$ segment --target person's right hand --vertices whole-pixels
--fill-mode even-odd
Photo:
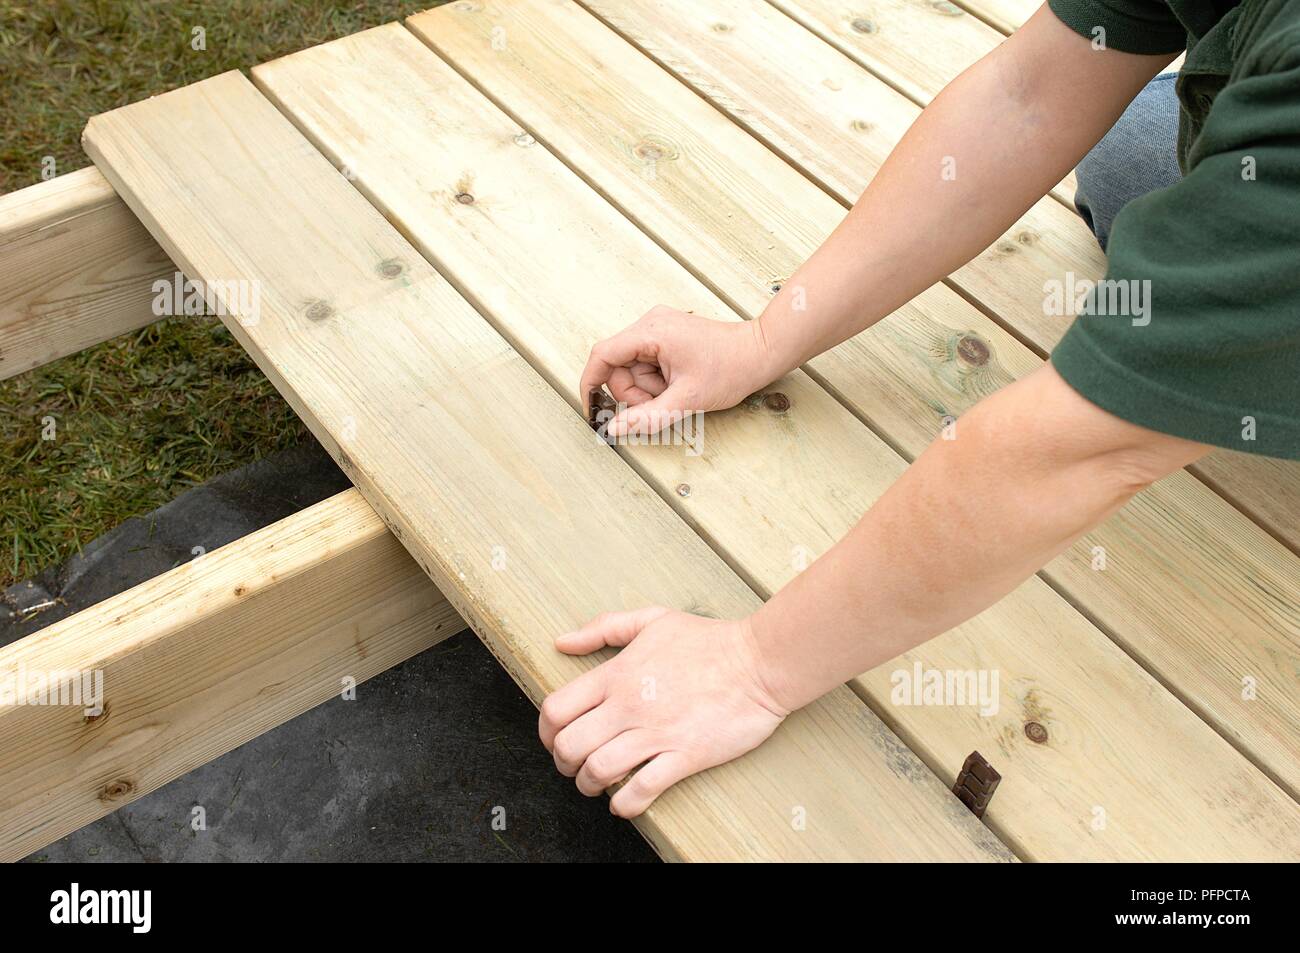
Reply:
[[[591,391],[605,384],[617,402],[627,405],[606,425],[606,435],[652,434],[673,423],[673,415],[730,408],[780,375],[774,372],[758,322],[712,320],[658,305],[622,332],[595,345],[581,377],[580,390],[586,412]]]

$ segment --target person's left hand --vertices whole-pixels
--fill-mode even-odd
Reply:
[[[556,640],[556,648],[568,654],[587,654],[607,646],[626,646],[616,657],[585,673],[547,697],[541,707],[539,734],[561,773],[576,779],[578,789],[595,797],[643,765],[611,799],[611,812],[626,819],[638,816],[668,787],[693,774],[741,756],[768,738],[787,715],[763,685],[760,664],[747,621],[718,621],[658,607],[607,613]]]

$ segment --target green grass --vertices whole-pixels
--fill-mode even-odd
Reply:
[[[166,321],[0,383],[0,523],[6,536],[0,561],[0,587],[33,575],[124,520],[162,505],[188,487],[302,440],[307,432],[234,340],[217,322],[191,318]],[[0,193],[39,182],[47,156],[61,175],[89,164],[78,142],[87,117],[234,68],[243,68],[436,5],[438,1],[325,3],[314,0],[231,0],[227,2],[68,0],[26,3],[0,2]],[[191,49],[194,26],[206,30],[206,50]],[[42,440],[46,417],[55,419],[55,439]]]

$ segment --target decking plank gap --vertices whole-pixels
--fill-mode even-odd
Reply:
[[[564,657],[553,649],[552,638],[604,610],[659,603],[730,617],[754,610],[759,599],[585,423],[242,74],[228,73],[91,119],[83,139],[90,155],[172,258],[197,279],[260,281],[261,312],[222,318],[437,585],[534,702],[601,660]],[[693,777],[661,797],[637,824],[663,856],[675,859],[1009,859],[1008,852],[846,687],[789,718],[770,740],[745,758]],[[791,822],[797,809],[807,820],[805,829]]]
[[[679,82],[574,3],[521,1],[502,7],[445,7],[409,20],[412,29],[482,92],[742,313],[755,316],[767,302],[774,276],[788,275],[836,224],[844,208]],[[1295,557],[1198,481],[1182,473],[1161,482],[1047,568],[1044,578],[1097,619],[1128,653],[1212,722],[1218,731],[1294,794],[1300,784],[1300,696],[1295,690],[1296,647],[1300,624],[1300,578]],[[958,415],[980,397],[1037,366],[1040,358],[943,286],[937,285],[861,336],[814,361],[806,368],[863,418],[914,456],[937,435],[945,414]],[[984,343],[988,358],[978,365],[963,358],[957,344],[969,335]],[[1251,700],[1242,697],[1244,675],[1267,687]],[[740,88],[748,113],[764,112],[752,93]],[[1093,569],[1098,545],[1109,555],[1106,572]],[[645,142],[656,149],[653,175],[646,175]],[[492,35],[508,38],[494,49]]]

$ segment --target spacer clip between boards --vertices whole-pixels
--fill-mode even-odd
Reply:
[[[982,818],[1001,779],[1000,775],[977,751],[973,751],[966,759],[953,787],[953,792],[971,811],[978,818]]]
[[[604,438],[606,443],[613,445],[615,441],[609,437],[604,429],[610,420],[616,415],[618,406],[614,399],[601,388],[592,388],[588,396],[588,423],[592,430]]]

